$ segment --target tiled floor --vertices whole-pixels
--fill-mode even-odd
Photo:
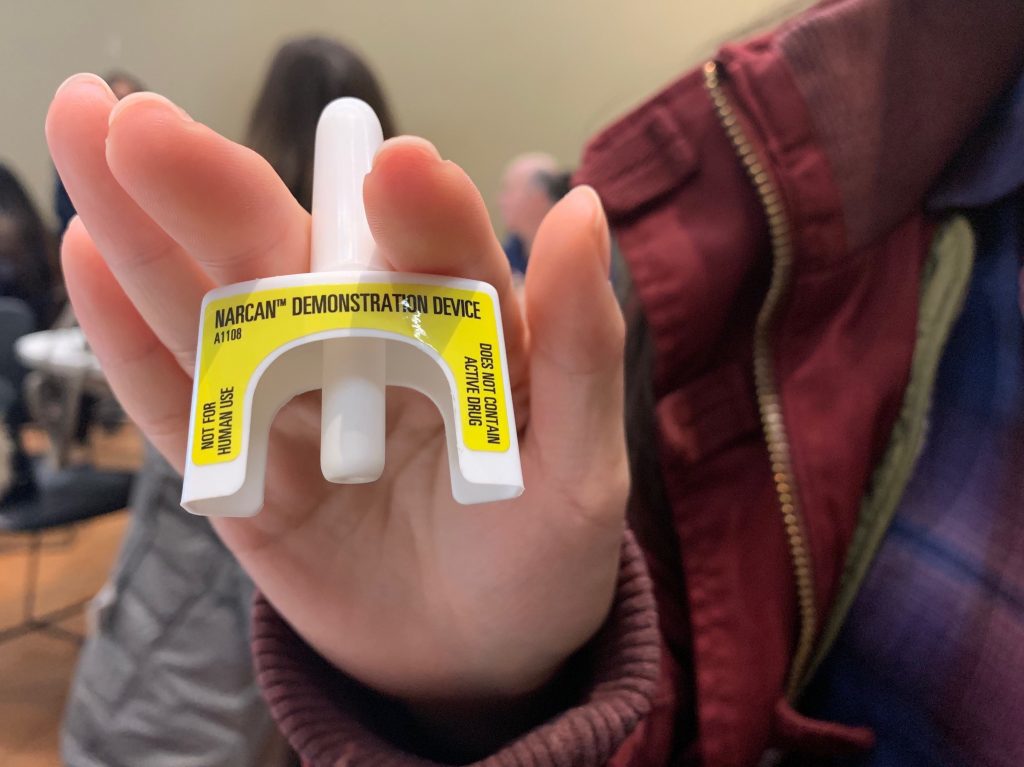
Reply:
[[[57,767],[60,763],[57,747],[61,715],[67,687],[74,669],[78,647],[65,640],[35,633],[0,644],[0,767]],[[116,554],[128,517],[125,511],[79,525],[70,541],[66,531],[50,533],[45,537],[39,575],[38,609],[43,612],[92,596],[102,585]],[[0,629],[12,625],[20,618],[26,560],[25,537],[0,533]],[[140,442],[134,432],[127,430],[111,438],[99,434],[94,438],[93,451],[96,462],[119,468],[138,463]],[[80,615],[67,620],[64,626],[78,632],[84,631],[84,618]],[[42,446],[37,435],[30,435],[37,445]]]
[[[77,647],[68,641],[36,632],[0,645],[0,767],[55,767],[60,764],[57,749],[58,730],[66,691],[77,656]],[[101,587],[116,553],[127,519],[127,512],[121,512],[80,526],[73,542],[60,544],[61,533],[47,536],[55,545],[44,549],[40,569],[40,610],[53,609],[92,595]],[[9,626],[19,617],[25,561],[25,551],[11,548],[18,539],[11,536],[1,536],[0,544],[0,626]],[[80,615],[61,624],[74,631],[84,631],[84,618]]]

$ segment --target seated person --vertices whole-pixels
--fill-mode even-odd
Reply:
[[[558,164],[554,157],[546,153],[532,152],[517,156],[508,164],[502,178],[499,200],[500,217],[506,233],[503,246],[513,272],[520,275],[525,274],[531,246],[542,220],[555,203],[569,190],[569,174],[559,173]]]
[[[7,167],[0,163],[0,295],[20,298],[32,309],[37,329],[47,327],[53,319],[55,307],[54,252],[51,239],[35,207],[17,176]]]

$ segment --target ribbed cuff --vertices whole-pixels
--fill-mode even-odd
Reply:
[[[575,698],[579,702],[507,744],[500,750],[475,764],[493,767],[582,767],[606,764],[650,709],[659,676],[660,645],[655,602],[642,554],[631,533],[625,533],[615,601],[608,619],[594,639],[579,654],[588,675]],[[279,728],[309,767],[403,767],[440,764],[401,748],[397,742],[380,735],[407,717],[401,706],[376,694],[337,671],[305,644],[259,593],[253,608],[253,652],[259,683]]]

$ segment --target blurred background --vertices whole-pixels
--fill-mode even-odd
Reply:
[[[48,1],[26,4],[5,0],[0,38],[0,103],[7,105],[0,127],[0,156],[14,163],[38,201],[49,199],[53,175],[41,128],[50,96],[71,72],[124,70],[185,108],[191,115],[229,137],[241,139],[262,78],[276,48],[289,38],[310,34],[336,36],[361,53],[380,78],[401,132],[420,134],[435,142],[444,156],[461,164],[485,193],[491,206],[502,167],[513,154],[544,149],[566,164],[575,163],[585,139],[723,42],[808,4],[791,0],[722,0],[713,4],[650,0],[638,4],[599,0],[522,0],[512,3],[459,0],[299,0],[287,4],[262,0],[185,0],[171,4],[105,0],[65,3]]]
[[[536,222],[560,195],[588,137],[726,42],[809,5],[805,0],[720,0],[716,3],[519,0],[513,3],[461,0],[327,0],[143,3],[124,0],[22,3],[4,0],[0,38],[0,167],[0,254],[12,264],[48,265],[29,276],[13,274],[0,299],[0,392],[7,428],[0,436],[0,714],[0,767],[76,764],[152,764],[161,732],[145,730],[175,708],[162,674],[183,656],[159,656],[171,631],[201,640],[180,608],[187,602],[212,635],[235,645],[208,646],[191,672],[241,704],[235,725],[253,750],[241,752],[226,728],[209,736],[230,757],[164,761],[160,764],[288,765],[252,684],[244,632],[249,588],[202,520],[188,518],[177,506],[181,480],[147,450],[112,398],[64,300],[55,247],[69,212],[45,145],[43,122],[52,93],[67,76],[82,71],[130,76],[127,85],[160,92],[224,135],[255,146],[252,115],[276,51],[287,41],[312,34],[341,41],[373,70],[398,132],[424,135],[469,173],[484,195],[514,268],[524,270]],[[86,755],[96,732],[118,732],[126,731],[118,755]],[[198,606],[211,593],[226,624],[214,629]],[[238,663],[235,676],[224,677],[225,657]],[[199,725],[191,732],[197,744],[205,737]]]

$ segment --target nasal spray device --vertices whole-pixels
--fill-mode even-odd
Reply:
[[[478,281],[387,271],[378,253],[364,213],[362,186],[382,139],[381,126],[371,107],[358,99],[346,98],[329,103],[319,119],[316,137],[312,221],[311,273],[252,280],[219,288],[206,295],[202,305],[182,503],[189,512],[210,516],[253,516],[262,507],[269,431],[276,412],[297,394],[322,389],[321,468],[325,479],[337,483],[365,483],[379,479],[385,463],[385,387],[407,387],[425,394],[437,407],[444,421],[453,497],[463,505],[513,498],[522,492],[523,484],[498,297],[492,286]]]

